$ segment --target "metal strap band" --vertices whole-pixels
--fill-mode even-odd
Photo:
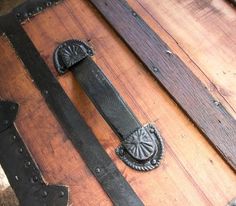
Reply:
[[[25,206],[41,206],[46,205],[50,206],[54,205],[61,206],[66,206],[68,203],[68,191],[67,187],[63,186],[51,185],[46,185],[38,168],[27,149],[22,140],[18,132],[13,124],[17,111],[18,105],[12,102],[0,101],[0,116],[5,120],[0,122],[0,124],[6,125],[6,121],[8,123],[8,127],[4,131],[0,132],[0,162],[8,178],[8,179],[18,198],[20,205]]]
[[[25,65],[32,78],[33,78],[36,85],[41,92],[50,108],[63,128],[68,137],[72,142],[91,171],[100,183],[103,188],[110,198],[114,205],[132,205],[139,206],[144,205],[121,174],[105,151],[96,138],[66,94],[45,63],[29,38],[23,29],[12,14],[0,19],[0,26],[11,42],[17,53]]]
[[[94,103],[97,108],[113,129],[118,135],[122,141],[124,140],[136,130],[142,127],[142,125],[134,115],[110,82],[103,73],[92,60],[91,57],[87,57],[86,59],[77,64],[77,66],[72,69],[73,74],[79,83]]]

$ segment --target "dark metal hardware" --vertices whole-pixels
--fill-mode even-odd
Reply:
[[[69,138],[83,159],[87,166],[96,178],[113,203],[113,204],[118,206],[122,205],[131,206],[143,206],[143,203],[122,175],[104,149],[100,144],[91,130],[87,125],[58,82],[51,72],[46,63],[44,62],[39,53],[24,30],[18,22],[13,14],[0,17],[0,28],[5,34],[11,43],[17,54],[24,64],[26,69],[29,73],[35,84],[43,96],[49,108],[53,113]]]
[[[60,2],[62,0],[26,0],[25,2],[13,9],[13,12],[19,22],[22,22],[32,17],[41,12],[45,9]]]
[[[163,154],[163,145],[162,138],[153,125],[142,126],[142,125],[138,120],[110,82],[98,66],[93,61],[90,56],[93,54],[92,49],[82,42],[77,40],[68,40],[58,46],[55,51],[54,56],[54,60],[55,66],[60,74],[63,74],[69,70],[71,70],[78,82],[82,87],[93,102],[98,110],[111,127],[114,130],[121,140],[122,144],[116,151],[119,157],[129,166],[134,169],[141,171],[148,171],[157,167],[159,164]]]
[[[0,116],[1,120],[8,121],[7,127],[4,127],[4,130],[1,129],[0,136],[0,162],[7,176],[9,181],[17,196],[21,206],[41,206],[45,205],[50,206],[66,206],[68,203],[68,191],[67,187],[63,186],[52,185],[48,185],[44,182],[41,174],[39,169],[37,165],[32,158],[27,148],[24,144],[19,133],[13,124],[14,119],[15,120],[18,109],[18,105],[15,103],[7,101],[0,101]]]

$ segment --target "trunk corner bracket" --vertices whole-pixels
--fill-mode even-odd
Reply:
[[[28,205],[35,206],[40,206],[45,205],[50,206],[55,205],[60,206],[64,206],[68,205],[68,189],[66,186],[56,185],[49,185],[44,182],[42,175],[37,165],[23,141],[14,124],[18,109],[18,104],[8,101],[0,101],[0,163],[8,179],[10,184],[15,192],[20,204],[24,206]]]

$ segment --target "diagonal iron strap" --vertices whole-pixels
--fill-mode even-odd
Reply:
[[[179,58],[179,57],[172,53],[166,44],[161,39],[124,0],[89,0],[95,6],[110,24],[139,58],[153,75],[164,87],[172,97],[191,119],[206,137],[215,147],[230,165],[236,170],[236,121],[225,109],[220,103],[215,100],[203,84]]]
[[[41,92],[50,108],[58,120],[68,137],[80,154],[87,166],[97,179],[106,193],[107,193],[114,205],[141,206],[143,204],[131,187],[116,167],[108,155],[98,141],[66,94],[45,63],[29,38],[21,26],[16,20],[14,14],[10,14],[0,18],[0,25],[1,29],[9,39],[17,53],[17,54],[21,59],[34,81],[36,85]]]
[[[64,186],[51,185],[47,185],[44,181],[38,167],[32,158],[27,148],[24,144],[19,133],[18,132],[13,123],[17,114],[18,106],[17,104],[12,102],[6,101],[0,101],[0,125],[4,125],[4,129],[0,129],[0,163],[4,170],[11,185],[15,192],[21,206],[41,206],[45,205],[50,206],[64,206],[68,205],[68,188]]]
[[[59,45],[54,52],[54,63],[56,68],[60,74],[64,74],[66,71],[71,70],[75,78],[85,91],[94,104],[95,106],[113,130],[119,137],[122,143],[116,150],[117,155],[129,166],[134,169],[141,171],[148,171],[158,167],[163,153],[163,146],[162,139],[153,125],[149,124],[143,126],[139,121],[111,83],[102,71],[91,58],[92,53],[92,49],[82,41],[76,40],[67,40]]]

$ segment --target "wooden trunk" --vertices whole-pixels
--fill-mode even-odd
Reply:
[[[236,176],[233,170],[206,139],[201,132],[155,79],[135,55],[88,0],[64,0],[58,4],[45,10],[22,25],[42,57],[97,138],[122,174],[145,205],[149,206],[184,205],[202,205],[223,206],[236,197]],[[127,0],[133,8],[202,82],[214,97],[219,100],[232,116],[236,117],[236,29],[236,10],[223,0],[208,1],[178,0],[161,1],[149,0]],[[0,38],[0,99],[9,100],[19,103],[20,108],[15,124],[24,141],[38,165],[46,182],[53,184],[67,185],[69,189],[70,205],[80,206],[112,205],[111,201],[90,171],[52,113],[21,60],[17,55],[7,37],[3,34]],[[56,72],[53,62],[53,52],[60,43],[69,39],[79,39],[88,43],[94,49],[95,54],[92,58],[102,70],[118,91],[138,118],[144,124],[150,122],[154,123],[161,133],[164,140],[165,150],[164,157],[157,169],[147,172],[138,172],[125,165],[117,156],[114,151],[120,143],[118,138],[96,109],[85,93],[75,80],[71,73],[61,76]]]

